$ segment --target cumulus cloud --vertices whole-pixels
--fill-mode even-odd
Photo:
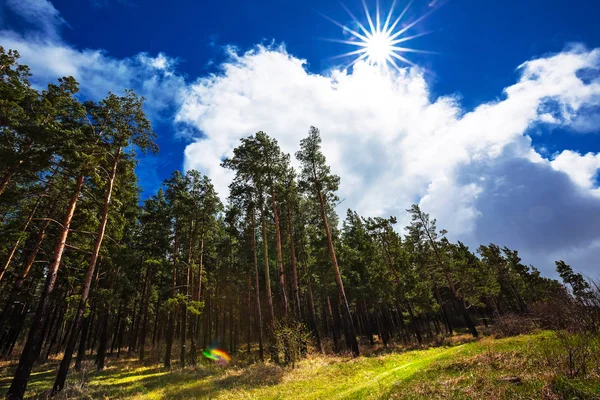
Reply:
[[[564,172],[570,177],[572,181],[581,187],[589,190],[600,196],[600,190],[596,186],[596,179],[600,165],[600,153],[589,153],[582,155],[576,152],[569,150],[564,150],[553,159],[550,164],[555,170]]]
[[[581,252],[598,250],[591,244],[600,238],[600,228],[588,223],[579,232],[578,241],[543,240],[549,230],[554,229],[560,238],[589,219],[568,218],[577,213],[596,214],[599,203],[593,179],[599,156],[595,154],[564,153],[550,161],[536,153],[526,132],[538,123],[569,126],[579,119],[586,108],[597,105],[600,94],[600,49],[590,50],[577,45],[560,53],[525,62],[518,67],[519,77],[515,84],[506,88],[499,99],[466,112],[455,96],[432,97],[422,73],[415,68],[387,74],[364,63],[358,63],[352,71],[333,70],[326,74],[313,74],[307,71],[305,61],[292,56],[282,48],[258,47],[245,53],[231,52],[230,60],[222,65],[221,73],[198,79],[187,91],[177,119],[195,128],[199,135],[185,150],[185,167],[199,169],[212,177],[219,192],[225,198],[231,174],[218,166],[222,158],[231,155],[240,138],[261,130],[277,138],[284,152],[294,153],[311,124],[321,129],[325,154],[334,172],[341,176],[340,196],[344,201],[338,211],[350,207],[365,215],[406,215],[404,210],[412,203],[417,203],[438,218],[439,226],[449,229],[453,237],[464,240],[473,245],[490,241],[514,245],[547,272],[553,268],[547,258],[550,248],[554,256],[570,255],[578,243]],[[521,229],[524,237],[535,233],[537,242],[524,240],[520,244],[510,240],[511,229]],[[571,191],[570,196],[559,196],[554,192],[543,192],[546,184],[556,192]],[[500,229],[493,221],[503,221],[509,224]],[[595,266],[587,264],[578,266],[591,271]]]
[[[542,267],[552,267],[555,260],[562,259],[585,271],[591,275],[597,272],[600,238],[600,202],[597,196],[591,195],[589,190],[583,188],[567,174],[550,167],[545,163],[533,163],[523,158],[513,157],[512,146],[508,146],[503,154],[492,163],[476,163],[463,166],[459,172],[463,180],[468,181],[476,176],[485,178],[481,183],[481,193],[473,204],[480,213],[473,234],[468,239],[471,243],[478,239],[491,238],[488,240],[520,250],[525,260],[533,260]]]

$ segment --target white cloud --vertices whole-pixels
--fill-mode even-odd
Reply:
[[[13,12],[29,23],[35,26],[42,35],[47,38],[54,39],[59,36],[58,31],[61,25],[66,24],[65,20],[61,17],[59,12],[49,0],[6,0],[6,6]]]
[[[139,60],[143,63],[157,70],[162,71],[171,76],[176,65],[176,60],[166,56],[165,54],[161,52],[155,57],[148,56],[145,52],[138,55]]]
[[[294,153],[311,125],[319,127],[322,133],[324,150],[333,171],[341,176],[340,197],[345,200],[338,211],[350,207],[365,215],[397,215],[402,218],[411,203],[418,202],[439,220],[439,226],[449,229],[453,238],[465,240],[471,245],[499,240],[516,247],[547,271],[554,267],[547,258],[551,248],[544,248],[543,242],[546,231],[537,232],[537,241],[523,239],[521,245],[510,239],[509,231],[521,232],[524,223],[529,226],[528,235],[537,226],[564,232],[576,228],[574,219],[558,217],[555,213],[595,212],[600,203],[593,192],[597,190],[591,180],[592,158],[597,162],[599,155],[585,155],[577,167],[563,169],[571,179],[554,169],[561,169],[561,157],[550,162],[534,151],[525,132],[537,123],[550,123],[568,126],[579,118],[583,109],[597,104],[600,97],[600,82],[597,78],[581,79],[578,74],[583,70],[597,72],[600,67],[600,49],[590,50],[576,46],[560,53],[529,61],[519,66],[520,78],[515,84],[505,89],[503,98],[480,106],[466,114],[454,96],[431,97],[428,86],[420,70],[412,69],[389,75],[363,63],[357,64],[352,72],[334,70],[326,75],[312,74],[306,70],[304,61],[289,55],[284,49],[259,47],[242,55],[232,52],[230,61],[222,64],[222,73],[199,79],[189,87],[177,119],[193,126],[201,133],[185,152],[185,167],[198,169],[212,177],[221,195],[226,196],[231,174],[218,166],[222,157],[230,155],[240,138],[261,130],[278,139],[283,151]],[[521,180],[506,166],[518,166],[551,187],[578,188],[576,200],[566,197],[543,198],[543,186],[527,191],[528,181]],[[600,239],[600,225],[589,226],[579,235],[581,252],[589,251],[591,241]],[[552,256],[560,256],[562,251],[571,253],[578,243],[552,240]],[[513,212],[521,219],[511,219],[504,200],[521,206]],[[492,221],[511,221],[501,232]],[[520,201],[524,193],[530,193],[528,201]],[[585,209],[572,208],[578,202]],[[487,207],[485,201],[498,207]],[[580,265],[590,270],[592,265]]]
[[[29,65],[33,73],[33,82],[41,87],[63,76],[73,76],[80,82],[83,95],[87,98],[100,99],[110,91],[120,94],[125,89],[131,88],[141,95],[147,98],[147,109],[154,118],[165,117],[164,111],[172,109],[179,103],[180,93],[185,85],[184,79],[179,75],[174,74],[172,70],[176,62],[162,53],[156,57],[152,57],[145,53],[122,59],[113,58],[101,50],[77,49],[60,41],[55,42],[20,35],[10,31],[0,31],[0,41],[5,48],[18,49],[22,59],[21,62]]]
[[[566,173],[572,180],[574,182],[585,189],[589,189],[600,196],[600,189],[596,188],[596,184],[595,179],[600,168],[600,153],[592,153],[590,152],[584,155],[578,153],[570,150],[564,150],[553,159],[550,164],[556,170]]]

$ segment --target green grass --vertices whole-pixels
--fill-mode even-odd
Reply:
[[[555,377],[555,372],[544,366],[544,350],[556,346],[554,337],[546,332],[501,339],[486,338],[478,341],[451,346],[404,352],[391,352],[353,358],[314,355],[300,362],[294,369],[259,363],[247,366],[231,365],[225,368],[206,363],[196,369],[166,370],[157,365],[144,366],[130,360],[116,361],[111,359],[108,369],[99,373],[71,374],[67,390],[60,398],[184,399],[201,398],[232,399],[351,399],[472,398],[477,399],[600,398],[600,382],[597,378],[584,381]],[[31,398],[41,397],[52,384],[55,372],[54,365],[45,365],[32,376],[28,389]],[[11,367],[0,368],[0,394],[5,392],[10,380]],[[503,379],[510,376],[520,377],[521,383],[513,383]]]

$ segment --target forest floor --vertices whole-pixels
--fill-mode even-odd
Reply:
[[[248,366],[247,361],[235,360],[225,367],[204,362],[196,368],[166,370],[160,364],[145,365],[131,359],[109,359],[105,371],[72,373],[69,377],[68,388],[56,399],[197,399],[201,398],[234,399],[425,399],[437,398],[468,399],[560,399],[565,398],[600,399],[600,380],[597,376],[584,381],[560,377],[554,368],[550,368],[549,358],[557,358],[557,340],[551,332],[540,332],[532,334],[498,339],[487,337],[469,342],[465,337],[453,338],[454,344],[409,351],[379,349],[355,359],[349,357],[314,354],[296,364],[295,368],[284,368],[268,363],[255,363]],[[28,386],[28,398],[44,398],[55,377],[56,365],[55,361],[43,365],[36,369]],[[5,394],[15,365],[6,363],[0,365],[0,397]],[[92,369],[94,361],[87,361],[86,367]]]

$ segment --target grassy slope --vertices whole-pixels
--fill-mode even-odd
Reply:
[[[107,370],[84,377],[72,375],[67,398],[183,399],[188,398],[250,399],[368,399],[391,398],[478,398],[485,399],[506,398],[553,398],[550,382],[553,373],[543,368],[544,349],[553,346],[553,337],[547,333],[536,334],[496,340],[490,338],[450,347],[441,347],[415,351],[374,355],[353,359],[338,357],[314,356],[299,363],[295,369],[284,369],[268,364],[257,364],[242,368],[233,366],[222,368],[210,364],[194,370],[167,371],[157,366],[143,366],[130,362],[113,363]],[[36,373],[29,386],[29,394],[38,397],[52,384],[55,369],[51,366]],[[4,393],[10,381],[8,368],[0,369],[0,395]],[[585,382],[588,396],[600,398],[600,382]],[[505,376],[519,376],[522,384],[501,381]]]

